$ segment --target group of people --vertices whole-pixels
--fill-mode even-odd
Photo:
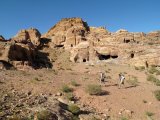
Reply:
[[[124,74],[120,73],[119,74],[118,87],[119,88],[123,87],[121,86],[124,85],[124,81],[125,79]],[[104,83],[106,78],[106,76],[104,72],[100,72],[100,83]]]

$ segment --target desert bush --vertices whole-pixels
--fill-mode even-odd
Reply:
[[[160,90],[156,90],[155,92],[154,90],[154,94],[157,100],[160,101]]]
[[[143,103],[147,103],[147,101],[145,100],[143,100]]]
[[[77,115],[73,115],[71,119],[74,120],[80,120],[78,116]]]
[[[74,96],[73,93],[66,93],[66,98],[71,101],[74,100]]]
[[[77,105],[73,104],[69,104],[71,105],[68,105],[68,109],[71,113],[76,114],[80,113],[80,109]]]
[[[91,84],[86,87],[86,92],[90,94],[91,95],[100,95],[102,92],[101,86],[95,84]]]
[[[147,81],[150,81],[154,83],[155,85],[160,86],[160,80],[155,77],[153,76],[155,75],[148,75],[147,77]]]
[[[147,77],[147,81],[152,81],[152,82],[156,81],[156,78],[152,75],[148,75]]]
[[[154,114],[154,113],[147,111],[144,113],[149,117],[153,116]]]
[[[135,70],[140,70],[141,71],[145,70],[145,67],[143,66],[138,66],[140,67],[135,66]]]
[[[79,84],[74,80],[72,80],[71,83],[72,86],[79,86]]]
[[[160,75],[160,70],[157,70],[156,75]]]
[[[126,81],[131,85],[135,87],[138,85],[138,81],[137,77],[133,76],[129,77],[129,80]]]
[[[160,74],[160,72],[157,68],[156,70],[156,67],[152,67],[147,71],[151,74],[152,74],[156,73],[157,75]]]
[[[120,120],[130,120],[128,118],[123,116],[123,118],[122,116]]]
[[[61,92],[69,93],[67,92],[72,92],[74,90],[67,85],[63,85],[61,89],[63,91]]]
[[[56,116],[49,111],[45,110],[42,111],[38,112],[37,115],[38,120],[49,120],[54,118]]]

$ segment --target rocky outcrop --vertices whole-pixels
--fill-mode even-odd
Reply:
[[[75,46],[82,41],[86,41],[85,35],[86,35],[89,30],[89,28],[86,22],[85,22],[80,18],[67,18],[63,19],[59,22],[53,27],[44,35],[42,36],[45,38],[51,39],[50,47],[60,47],[65,46],[65,48],[70,48],[74,46]]]
[[[34,95],[30,92],[27,93],[23,92],[11,91],[13,92],[9,92],[6,94],[4,94],[0,100],[0,105],[3,112],[1,112],[0,117],[1,120],[12,119],[33,119],[33,118],[37,120],[40,119],[47,120],[45,119],[52,120],[71,120],[73,115],[72,114],[72,113],[67,110],[67,105],[58,101],[55,97],[51,96],[43,95],[37,94],[39,95]],[[10,106],[9,109],[5,106]]]
[[[40,46],[41,39],[41,35],[37,29],[36,29],[30,28],[32,29],[25,30],[21,30],[16,36],[12,38],[8,41],[3,40],[3,36],[2,39],[1,41],[0,39],[0,63],[1,69],[8,69],[11,67],[13,67],[19,69],[29,69],[43,67],[49,67],[53,66],[51,65],[49,60],[47,54],[44,54],[41,50],[41,53],[38,49],[39,44]]]
[[[40,32],[36,29],[35,28],[31,28],[27,30],[20,30],[15,37],[11,38],[11,40],[17,42],[18,43],[22,43],[27,44],[28,42],[32,42],[32,44],[36,45],[34,46],[39,46],[40,44],[40,40],[41,36]]]
[[[28,44],[14,43],[10,41],[8,42],[0,42],[0,60],[2,65],[3,63],[5,67],[8,63],[8,65],[12,65],[13,67],[17,68],[25,66],[32,66],[34,62],[36,54],[35,49],[30,48],[30,46]]]
[[[160,57],[158,53],[160,46],[159,47],[160,41],[160,31],[151,32],[146,34],[142,32],[138,33],[128,32],[127,30],[121,29],[116,32],[110,32],[103,27],[89,27],[86,22],[85,22],[80,18],[66,18],[61,20],[46,33],[42,37],[38,30],[33,28],[19,31],[19,33],[9,41],[4,41],[4,39],[1,35],[0,40],[0,60],[7,62],[15,66],[21,64],[29,65],[34,66],[52,66],[53,62],[51,63],[52,59],[57,60],[53,55],[55,47],[58,50],[60,48],[70,52],[70,60],[73,62],[94,62],[106,60],[104,61],[108,62],[112,62],[120,64],[128,64],[138,66],[144,66],[149,65],[160,66]],[[59,56],[58,54],[54,56]]]
[[[127,30],[121,29],[114,33],[112,33],[107,30],[103,27],[95,28],[97,27],[90,27],[89,31],[85,36],[87,42],[86,43],[82,41],[70,50],[71,54],[70,60],[74,62],[98,61],[107,60],[105,61],[112,62],[122,64],[128,64],[138,66],[146,66],[146,64],[150,66],[154,65],[155,66],[160,66],[160,56],[158,55],[160,38],[160,33],[159,31],[153,32],[146,34],[142,32],[140,33],[136,33],[128,32]]]

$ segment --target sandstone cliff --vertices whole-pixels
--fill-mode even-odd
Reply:
[[[27,66],[40,68],[41,67],[51,67],[54,63],[56,59],[55,56],[58,57],[60,52],[56,55],[56,51],[60,49],[64,49],[66,51],[70,52],[70,60],[73,62],[93,62],[102,61],[115,63],[120,64],[127,64],[135,66],[145,66],[147,67],[152,65],[156,66],[160,66],[160,57],[159,53],[160,47],[160,31],[156,31],[148,33],[147,34],[142,32],[138,33],[128,32],[127,30],[121,29],[116,32],[110,32],[103,27],[89,27],[87,23],[80,18],[66,18],[61,20],[55,25],[47,32],[41,36],[40,32],[37,29],[33,28],[25,30],[20,30],[16,36],[10,39],[10,41],[6,41],[1,35],[0,38],[0,58],[1,64],[8,64],[18,68],[19,63],[21,67]]]

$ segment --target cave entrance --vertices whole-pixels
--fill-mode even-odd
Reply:
[[[130,57],[131,55],[131,58],[134,58],[134,53],[131,53]]]
[[[110,59],[111,56],[109,55],[104,55],[100,54],[98,56],[100,61],[101,60],[105,60]]]
[[[55,45],[55,47],[59,48],[64,47],[64,45]]]
[[[130,41],[131,40],[125,39],[124,38],[124,43],[129,43]]]
[[[112,58],[113,59],[119,58],[118,57],[118,55],[109,55],[111,54],[105,55],[99,54],[98,56],[100,61],[101,60],[107,60]]]
[[[86,59],[83,59],[83,62],[86,62]]]
[[[119,57],[117,56],[119,55],[114,55],[110,57],[114,59]]]

